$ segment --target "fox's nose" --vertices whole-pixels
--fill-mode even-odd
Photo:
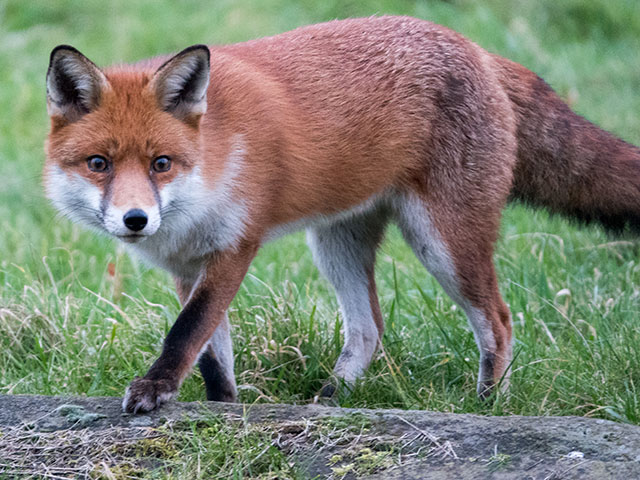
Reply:
[[[126,227],[131,230],[136,232],[142,230],[147,225],[148,219],[147,214],[143,210],[135,208],[128,211],[123,217],[123,221]]]

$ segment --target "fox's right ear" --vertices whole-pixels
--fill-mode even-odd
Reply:
[[[207,110],[207,100],[206,96],[210,73],[210,51],[205,45],[194,45],[185,49],[160,66],[152,78],[148,87],[155,95],[161,108],[165,111],[190,124],[198,125],[199,119]]]
[[[65,45],[60,45],[53,49],[50,58],[50,62],[46,77],[47,95],[47,109],[50,117],[61,117],[68,122],[73,122],[93,110],[98,106],[103,90],[109,87],[109,82],[100,69],[92,62],[73,47]]]

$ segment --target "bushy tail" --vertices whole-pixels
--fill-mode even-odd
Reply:
[[[572,111],[544,80],[520,65],[495,55],[494,60],[500,75],[500,80],[513,105],[517,122],[518,154],[511,197],[531,205],[544,207],[554,213],[559,213],[587,222],[597,222],[607,229],[619,233],[628,228],[640,233],[640,149],[603,130]]]

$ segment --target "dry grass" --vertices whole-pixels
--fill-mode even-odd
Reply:
[[[3,428],[0,432],[0,477],[5,478],[67,480],[71,478],[91,479],[100,478],[137,478],[160,461],[143,450],[141,441],[146,440],[149,445],[160,444],[167,439],[167,435],[147,427],[124,428],[114,427],[96,430],[88,429],[67,429],[50,432],[34,431],[27,427]]]

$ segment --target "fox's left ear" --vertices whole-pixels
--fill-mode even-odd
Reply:
[[[47,94],[47,107],[50,117],[59,117],[68,122],[73,122],[98,107],[103,91],[109,87],[109,82],[100,69],[92,62],[73,47],[66,45],[60,45],[52,51],[46,78]]]
[[[161,66],[151,79],[149,86],[156,96],[160,107],[183,121],[196,124],[201,115],[206,112],[207,104],[206,96],[210,73],[210,53],[208,47],[204,45],[194,45],[177,54]]]

